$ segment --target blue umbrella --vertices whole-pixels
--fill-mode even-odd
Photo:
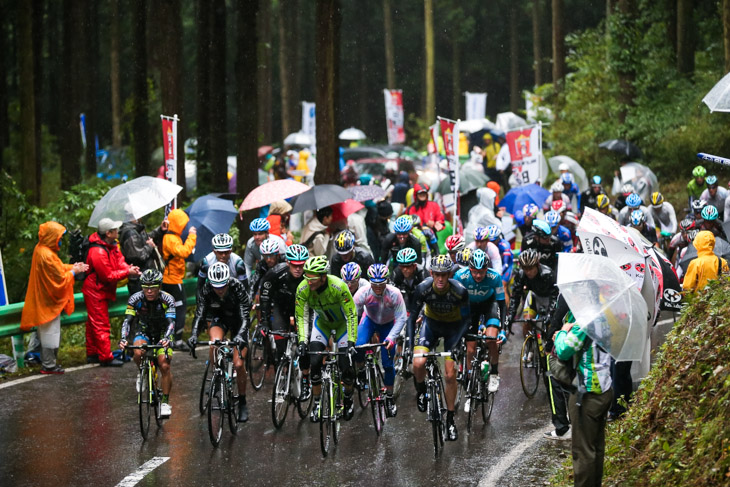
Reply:
[[[185,210],[191,219],[183,232],[183,242],[191,226],[195,226],[197,230],[197,239],[195,251],[187,260],[191,261],[200,261],[213,250],[211,241],[214,235],[228,232],[238,212],[230,199],[223,199],[214,194],[210,194],[198,198]]]
[[[512,188],[499,203],[499,206],[504,207],[509,213],[514,214],[516,210],[521,210],[525,204],[533,203],[541,207],[550,194],[550,191],[534,183],[532,184]]]

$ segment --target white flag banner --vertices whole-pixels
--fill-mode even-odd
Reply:
[[[312,140],[312,145],[310,149],[310,153],[316,153],[316,104],[313,102],[302,101],[302,125],[301,132],[310,136]]]
[[[466,102],[466,120],[481,120],[486,118],[486,111],[487,93],[475,93],[465,92]]]
[[[405,143],[404,118],[404,110],[403,105],[402,90],[396,89],[384,89],[385,110],[386,114],[387,130],[388,141],[389,145],[400,144]]]

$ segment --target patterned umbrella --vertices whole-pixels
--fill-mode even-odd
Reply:
[[[375,185],[358,185],[356,186],[352,186],[347,188],[348,191],[353,194],[353,199],[356,201],[361,202],[369,200],[375,201],[379,200],[385,196],[385,190],[381,186]]]
[[[258,187],[248,194],[240,206],[239,211],[244,211],[265,206],[279,200],[286,199],[308,191],[310,187],[303,183],[290,179],[283,179],[269,182]]]

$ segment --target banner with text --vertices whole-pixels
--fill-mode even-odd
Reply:
[[[316,153],[316,104],[313,102],[302,101],[302,126],[300,131],[310,136],[312,140],[312,145],[309,150],[312,154]]]
[[[172,183],[177,184],[177,163],[178,159],[177,148],[177,124],[179,120],[176,114],[172,117],[161,115],[163,138],[163,147],[165,170],[165,178]],[[173,209],[177,208],[177,197],[171,203],[166,206],[165,213],[165,217]]]
[[[456,193],[459,182],[459,169],[458,146],[458,130],[455,122],[447,119],[439,118],[440,128],[443,140],[445,154],[448,162],[449,174],[452,192]]]
[[[518,186],[534,183],[539,179],[540,172],[541,150],[542,135],[541,131],[542,125],[521,130],[507,132],[506,139],[509,149],[512,167],[512,172]]]
[[[398,89],[391,90],[384,89],[385,108],[386,116],[388,141],[389,145],[400,144],[405,143],[404,120],[404,112],[403,105],[402,90]]]
[[[465,92],[466,102],[466,120],[481,120],[486,118],[486,113],[487,93],[470,93],[469,91]]]

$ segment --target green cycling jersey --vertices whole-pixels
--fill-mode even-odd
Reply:
[[[297,288],[295,312],[299,341],[307,342],[309,337],[309,324],[313,313],[317,313],[318,319],[322,324],[331,329],[337,329],[346,324],[348,341],[355,342],[357,338],[357,313],[353,298],[345,282],[339,278],[331,275],[327,275],[327,283],[315,291],[311,291],[306,280],[302,281]]]

